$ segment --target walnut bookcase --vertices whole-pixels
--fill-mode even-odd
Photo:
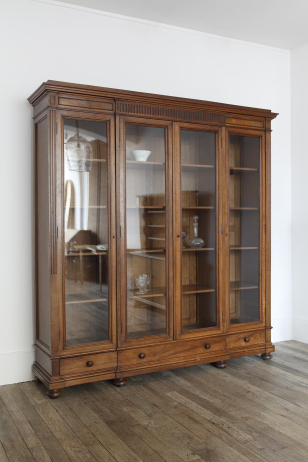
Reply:
[[[67,386],[108,379],[120,386],[125,384],[125,377],[155,371],[205,363],[225,367],[229,358],[259,354],[267,360],[275,349],[271,342],[270,269],[270,176],[271,120],[278,115],[266,110],[52,81],[46,81],[29,97],[33,107],[35,132],[36,344],[35,376],[48,388],[51,399],[60,396],[60,389]],[[71,141],[83,139],[87,146],[87,158],[82,158],[81,150],[70,151]],[[198,224],[195,235],[201,239],[199,248],[194,246],[194,221]]]

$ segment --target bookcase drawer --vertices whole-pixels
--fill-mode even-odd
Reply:
[[[120,351],[118,353],[118,363],[120,367],[129,364],[133,365],[138,364],[141,366],[148,363],[165,362],[172,362],[173,359],[179,360],[183,359],[183,361],[190,358],[196,358],[204,356],[210,356],[217,352],[223,352],[226,348],[225,337],[210,337],[212,338],[207,338],[185,341],[175,341],[169,344],[164,344],[152,346],[148,346]]]
[[[112,352],[109,352],[97,354],[81,356],[77,357],[61,359],[60,362],[60,375],[71,375],[81,373],[91,373],[96,371],[109,369],[116,368],[117,364],[117,352],[116,351]]]
[[[249,348],[249,346],[257,344],[265,343],[265,332],[266,331],[263,330],[259,331],[253,331],[248,333],[244,333],[230,334],[227,338],[227,348],[230,349],[245,348],[243,347]]]

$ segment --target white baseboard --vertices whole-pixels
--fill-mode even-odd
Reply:
[[[271,322],[273,327],[272,332],[272,341],[273,343],[283,341],[290,340],[294,339],[293,332],[292,322],[292,318],[291,316],[289,317],[280,317],[272,318]]]
[[[299,342],[308,343],[308,319],[293,317],[293,339],[299,341]]]
[[[34,350],[29,350],[25,351],[22,351],[3,353],[0,354],[0,385],[12,384],[16,383],[29,381],[33,380],[33,376],[32,367],[34,360],[35,354]]]

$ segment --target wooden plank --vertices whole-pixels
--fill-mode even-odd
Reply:
[[[158,414],[159,412],[158,408],[127,388],[125,389],[119,390],[118,393],[125,397],[130,404],[130,411],[138,422],[155,437],[168,447],[173,452],[185,462],[200,460],[199,456],[184,443],[186,443],[194,439],[194,435],[183,430],[181,432],[168,422],[167,423],[164,415],[163,418],[159,418]],[[201,440],[197,439],[200,447]]]
[[[117,436],[99,416],[74,393],[71,393],[64,398],[67,404],[79,417],[82,421],[112,456],[119,462],[144,462],[139,457],[135,455],[127,445],[121,440]]]
[[[217,459],[225,456],[228,460],[238,462],[250,460],[228,445],[220,438],[210,432],[198,419],[196,415],[192,416],[186,413],[184,407],[178,406],[179,405],[174,406],[170,401],[166,395],[166,388],[168,393],[171,389],[166,384],[165,388],[162,383],[153,383],[153,380],[149,379],[147,381],[147,376],[143,376],[144,380],[141,380],[138,384],[137,392],[161,409],[178,424],[185,428],[195,435],[202,439],[202,441],[207,445],[201,449],[200,452],[196,451],[197,454],[202,457],[201,452],[206,451],[208,459],[210,457]]]
[[[52,405],[50,401],[47,397],[41,397],[39,393],[35,393],[35,387],[31,387],[30,391],[34,392],[36,396],[35,403],[34,405],[36,410],[65,451],[71,459],[82,462],[85,461],[90,462],[94,462],[95,460],[87,449],[62,418]],[[23,386],[28,397],[29,387]],[[39,395],[40,400],[37,399]]]
[[[0,462],[9,462],[9,460],[7,456],[3,447],[2,443],[0,441]]]
[[[107,381],[64,389],[59,400],[49,400],[44,387],[33,382],[0,387],[0,462],[16,461],[47,461],[68,462],[74,460],[113,462],[185,462],[205,460],[211,462],[301,462],[307,461],[308,447],[308,347],[295,342],[283,342],[278,345],[273,362],[264,362],[258,357],[245,357],[230,361],[227,369],[222,371],[207,365],[203,365],[132,377],[125,388],[119,389]]]
[[[192,393],[197,394],[198,397],[206,400],[206,407],[214,412],[218,413],[226,419],[236,427],[241,429],[247,433],[253,435],[254,438],[262,441],[262,448],[260,448],[260,453],[264,454],[264,456],[268,456],[269,460],[275,460],[276,452],[285,448],[284,444],[278,442],[267,434],[267,425],[254,425],[254,419],[250,419],[249,411],[250,407],[245,406],[243,410],[241,405],[238,412],[240,416],[239,420],[236,412],[237,402],[241,404],[241,400],[236,400],[233,395],[232,400],[224,400],[221,396],[215,401],[215,396],[213,400],[213,394],[209,397],[207,392],[208,388],[207,384],[202,384],[204,391],[200,392],[200,388],[201,383],[197,380],[194,382],[198,385],[195,388],[192,375],[185,374],[185,372],[176,371],[174,375],[174,382],[182,384],[182,389],[186,389],[185,396],[192,396]],[[187,380],[183,379],[182,376],[187,377]],[[236,417],[235,421],[231,416],[231,415]],[[233,401],[233,406],[228,403]],[[280,460],[284,460],[282,456],[280,456]],[[178,374],[182,377],[179,379]],[[202,400],[198,401],[202,403]]]
[[[0,441],[2,444],[7,456],[11,462],[27,462],[34,461],[34,459],[22,438],[3,402],[0,398]]]
[[[20,434],[30,451],[34,459],[39,462],[46,462],[51,461],[49,456],[38,437],[18,406],[16,402],[9,392],[9,389],[6,387],[0,387],[0,395],[10,415]]]
[[[52,459],[61,462],[69,462],[69,458],[61,446],[48,427],[37,412],[34,406],[30,402],[28,398],[22,390],[19,385],[13,385],[8,388],[10,392],[21,410],[29,423],[42,443],[46,451]]]
[[[74,432],[95,458],[95,459],[104,461],[105,462],[115,462],[116,458],[115,460],[113,457],[99,441],[88,428],[74,412],[69,407],[66,403],[58,400],[53,400],[52,404],[66,422]],[[68,391],[64,389],[64,394],[68,394]]]

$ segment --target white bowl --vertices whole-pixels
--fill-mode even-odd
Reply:
[[[132,150],[131,153],[136,161],[143,162],[147,161],[147,160],[151,153],[151,151],[145,150]]]

